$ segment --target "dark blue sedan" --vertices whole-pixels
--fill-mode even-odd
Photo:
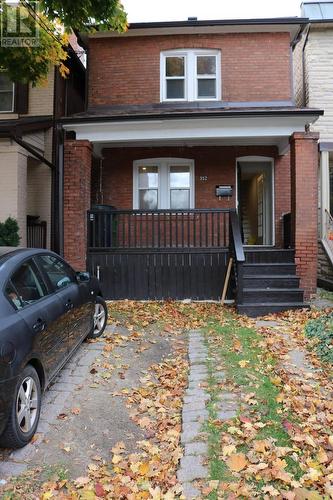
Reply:
[[[28,444],[37,429],[41,406],[41,394],[84,339],[88,337],[95,338],[103,334],[107,321],[107,307],[101,295],[98,281],[87,273],[77,273],[62,259],[55,253],[43,250],[0,247],[0,446],[18,448]]]

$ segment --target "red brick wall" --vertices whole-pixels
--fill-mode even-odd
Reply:
[[[65,141],[64,162],[64,258],[77,270],[86,270],[87,228],[87,211],[90,207],[91,189],[91,147],[90,142],[85,140],[77,141]]]
[[[305,134],[301,133],[294,133],[290,140],[291,148],[291,193],[292,225],[296,256],[297,273],[301,280],[301,286],[305,291],[305,298],[307,299],[316,292],[317,278],[317,256],[318,248],[317,244],[318,236],[317,218],[318,204],[318,182],[317,178],[318,172],[318,134],[314,133]]]
[[[139,104],[160,102],[160,51],[181,48],[208,48],[221,50],[222,74],[222,100],[227,101],[254,101],[287,100],[292,98],[290,44],[290,33],[237,33],[235,34],[207,35],[184,35],[144,37],[102,38],[90,40],[89,63],[89,106],[123,104]]]
[[[235,191],[236,187],[235,170],[237,156],[265,156],[275,158],[275,208],[276,242],[278,246],[282,246],[282,214],[290,211],[290,162],[289,155],[278,157],[276,147],[252,147],[200,147],[184,148],[180,147],[166,148],[126,148],[106,149],[102,152],[104,156],[102,181],[103,189],[103,203],[113,205],[119,209],[133,209],[133,161],[148,158],[169,157],[193,159],[195,163],[195,208],[235,208]],[[234,188],[234,197],[229,201],[225,198],[219,201],[215,194],[215,187],[219,184],[232,184]],[[208,181],[201,181],[199,176],[208,176]],[[92,196],[93,203],[96,199],[96,195],[93,191]],[[99,175],[98,168],[95,173]]]

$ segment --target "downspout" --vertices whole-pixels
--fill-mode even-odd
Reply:
[[[58,85],[59,81],[56,67],[54,69],[53,109],[53,121],[52,156],[55,167],[52,177],[51,210],[51,246],[52,250],[62,255],[64,251],[64,238],[63,229],[64,225],[63,214],[63,137],[64,133],[62,127],[56,123],[58,92]]]
[[[302,50],[302,91],[303,89],[302,101],[303,107],[306,107],[307,103],[306,102],[306,94],[305,90],[306,86],[305,67],[305,50],[308,40],[311,27],[311,23],[310,22],[307,26],[307,30],[306,32],[305,39]]]
[[[53,250],[63,256],[64,254],[64,131],[61,124],[57,124],[55,127],[55,141],[54,145],[55,161],[56,166],[53,187],[53,200],[54,222],[55,225],[54,230],[54,243]]]

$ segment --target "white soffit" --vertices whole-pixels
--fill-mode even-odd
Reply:
[[[148,140],[152,145],[159,142],[190,141],[194,142],[205,140],[209,142],[217,140],[229,140],[234,142],[239,139],[251,141],[255,138],[267,138],[278,146],[284,138],[288,138],[295,132],[304,132],[306,125],[316,120],[316,115],[305,115],[289,116],[237,117],[204,118],[182,119],[167,119],[132,121],[85,122],[70,124],[64,124],[64,130],[75,131],[77,140],[88,140],[94,143],[107,143],[111,147],[121,143],[125,146],[131,143],[147,143]]]

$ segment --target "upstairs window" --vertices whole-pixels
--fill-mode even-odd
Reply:
[[[186,101],[209,100],[221,100],[221,73],[220,52],[216,50],[177,50],[165,52],[161,54],[161,101]]]
[[[13,82],[9,78],[8,73],[4,71],[0,71],[0,113],[13,112],[14,110],[14,86]]]

